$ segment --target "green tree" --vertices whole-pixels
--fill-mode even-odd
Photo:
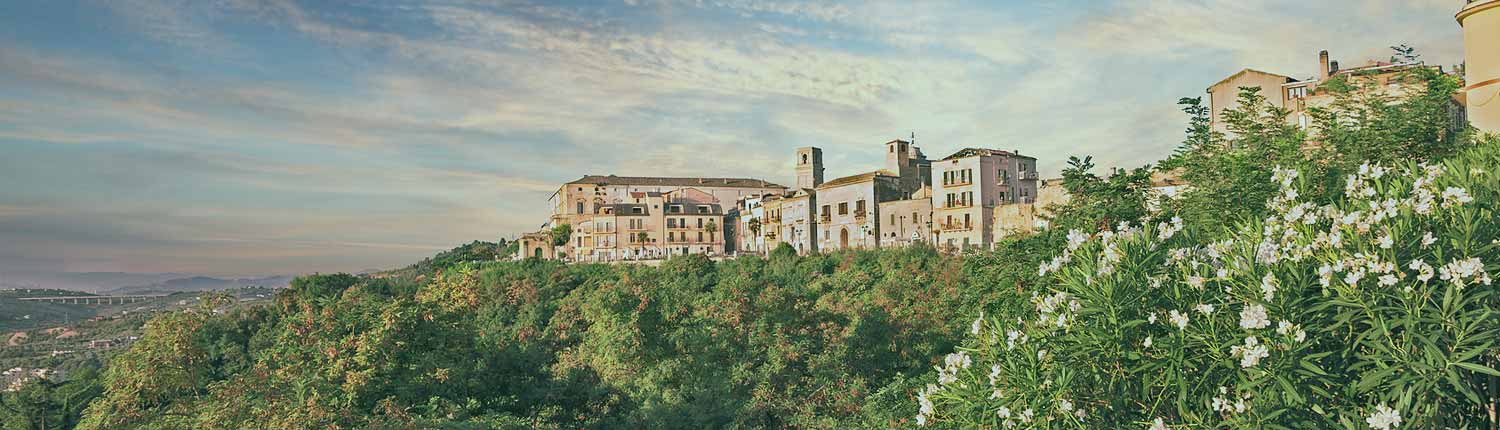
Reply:
[[[571,224],[562,224],[552,228],[550,234],[553,246],[567,246],[572,235],[573,231]]]
[[[1151,171],[1148,166],[1129,170],[1115,168],[1108,178],[1102,178],[1092,172],[1095,166],[1091,157],[1069,157],[1068,167],[1063,170],[1063,187],[1068,191],[1070,198],[1066,203],[1056,204],[1048,210],[1052,213],[1051,226],[1063,230],[1073,229],[1094,230],[1111,227],[1122,221],[1135,221],[1147,217],[1147,199],[1150,189]]]

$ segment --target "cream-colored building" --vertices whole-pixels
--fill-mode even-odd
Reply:
[[[573,233],[568,247],[571,251],[569,259],[575,261],[598,262],[663,258],[677,255],[694,254],[720,255],[725,247],[725,210],[713,194],[693,188],[681,188],[667,193],[649,192],[635,192],[630,194],[630,202],[605,205],[597,208],[597,213],[574,218]]]
[[[988,248],[1003,235],[997,233],[996,208],[1005,205],[1034,203],[1038,192],[1038,177],[1035,158],[1008,151],[979,148],[965,148],[933,164],[934,172],[932,187],[935,227],[938,246],[948,249]]]
[[[1491,133],[1500,133],[1500,0],[1471,0],[1455,16],[1463,30],[1465,51],[1465,84],[1464,93],[1467,104],[1469,121],[1476,129]]]
[[[800,254],[817,252],[817,243],[814,239],[817,227],[813,209],[818,200],[813,189],[800,189],[790,194],[765,197],[762,201],[764,216],[761,225],[764,245],[767,252],[773,250],[781,244],[786,243]]]
[[[1336,95],[1323,86],[1333,80],[1345,81],[1361,91],[1373,91],[1370,95],[1395,99],[1421,91],[1425,84],[1407,77],[1406,73],[1414,68],[1431,68],[1441,72],[1441,66],[1429,66],[1420,62],[1400,63],[1372,60],[1358,67],[1342,68],[1337,61],[1331,61],[1327,51],[1321,51],[1319,57],[1316,76],[1300,80],[1288,76],[1249,69],[1242,70],[1206,88],[1213,129],[1221,133],[1228,133],[1228,125],[1223,115],[1224,111],[1239,107],[1239,94],[1242,88],[1255,88],[1268,104],[1287,111],[1287,122],[1307,130],[1314,124],[1310,109],[1330,107],[1337,99]],[[1465,118],[1464,108],[1455,101],[1453,111],[1455,128],[1461,127]]]
[[[931,173],[931,163],[919,149],[909,141],[897,139],[886,143],[886,169],[838,178],[815,187],[817,224],[815,229],[817,250],[828,251],[875,248],[880,246],[882,234],[880,222],[881,203],[910,199],[923,188]]]
[[[551,225],[574,224],[576,219],[597,214],[600,209],[608,205],[631,202],[633,193],[651,192],[664,193],[690,188],[712,195],[717,202],[735,202],[741,197],[785,192],[785,187],[758,179],[738,178],[645,177],[633,177],[610,175],[588,175],[576,180],[563,184],[549,199],[551,214],[549,221]]]
[[[924,187],[909,198],[879,203],[879,247],[900,247],[918,243],[934,243],[933,230],[931,187]]]
[[[722,254],[727,247],[725,221],[726,206],[731,207],[743,197],[783,193],[784,187],[758,179],[736,178],[628,177],[612,175],[589,175],[562,185],[549,199],[551,214],[543,231],[524,243],[530,250],[517,257],[537,256],[536,249],[543,249],[541,258],[557,258],[578,261],[608,261],[659,258],[688,253]],[[571,226],[573,233],[565,246],[551,247],[550,242],[541,240],[541,234],[561,224]]]

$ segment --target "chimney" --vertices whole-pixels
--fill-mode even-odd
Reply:
[[[1322,50],[1319,55],[1319,63],[1320,65],[1318,78],[1320,82],[1329,78],[1330,70],[1329,52],[1326,50]]]

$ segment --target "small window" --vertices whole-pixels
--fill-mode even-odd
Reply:
[[[840,202],[838,205],[838,215],[848,215],[848,202]]]

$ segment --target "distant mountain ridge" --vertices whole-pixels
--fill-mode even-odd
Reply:
[[[0,289],[56,289],[109,294],[129,294],[154,291],[166,293],[184,291],[203,291],[255,286],[278,288],[287,286],[293,277],[287,275],[241,278],[225,278],[179,273],[72,272],[20,271],[0,271]]]

